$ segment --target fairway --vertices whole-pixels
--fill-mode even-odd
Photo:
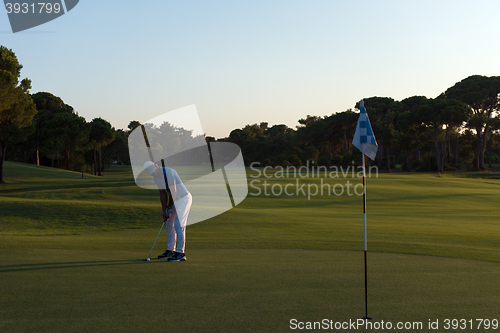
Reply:
[[[302,184],[311,190],[322,181],[329,184],[360,184],[360,179],[351,175],[346,178],[264,178],[248,168],[249,182],[255,180],[247,198],[237,207],[221,215],[187,228],[187,262],[172,263],[156,260],[144,262],[161,225],[160,203],[157,192],[141,189],[135,185],[130,171],[125,167],[115,167],[102,178],[43,167],[6,162],[6,183],[0,185],[0,278],[0,332],[290,332],[290,321],[311,322],[326,319],[341,322],[358,319],[364,315],[363,230],[362,199],[355,195],[302,195],[272,194],[271,185]],[[500,179],[443,177],[430,174],[393,173],[367,179],[369,314],[376,322],[423,322],[423,331],[428,331],[428,322],[438,320],[442,332],[445,319],[500,319],[500,264],[499,233]],[[166,236],[162,232],[152,257],[165,250]],[[466,331],[493,331],[475,327]],[[266,195],[264,181],[270,184]]]

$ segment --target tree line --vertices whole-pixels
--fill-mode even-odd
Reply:
[[[75,111],[72,106],[65,104],[61,98],[48,92],[28,93],[32,83],[28,78],[20,79],[22,66],[13,51],[0,45],[0,182],[3,182],[3,165],[6,158],[13,161],[63,168],[74,171],[89,172],[101,176],[104,170],[109,169],[111,162],[128,164],[128,154],[127,137],[129,132],[140,124],[135,121],[131,121],[128,130],[116,129],[107,121],[99,117],[88,122]]]
[[[392,170],[398,163],[404,170],[429,171],[440,171],[458,169],[465,164],[468,169],[483,170],[487,164],[499,162],[500,150],[500,118],[499,113],[500,77],[473,75],[457,83],[435,98],[414,96],[398,101],[390,97],[371,97],[364,100],[379,147],[376,159],[372,163],[383,169]],[[127,129],[116,129],[107,121],[99,117],[88,122],[59,97],[47,92],[28,93],[32,82],[20,75],[22,67],[13,51],[0,45],[0,182],[3,182],[3,164],[5,159],[83,172],[89,172],[101,176],[113,163],[130,164],[128,145],[128,137],[131,131],[142,124],[137,121],[130,121]],[[265,122],[250,125],[231,131],[228,137],[217,140],[213,137],[206,137],[206,141],[226,141],[236,143],[241,147],[246,165],[257,162],[264,166],[316,166],[347,165],[360,162],[360,153],[351,145],[359,114],[351,109],[324,117],[308,115],[298,121],[299,125],[295,129],[282,124],[270,126]],[[177,134],[187,136],[184,129],[173,129]],[[360,107],[356,102],[354,109]]]
[[[47,92],[39,92],[30,95],[36,112],[29,125],[22,127],[16,126],[15,122],[7,122],[0,129],[0,144],[4,152],[2,157],[5,157],[6,149],[9,145],[8,159],[14,161],[54,167],[83,172],[89,172],[101,176],[104,170],[108,170],[112,162],[124,164],[128,163],[128,151],[127,140],[128,132],[121,129],[116,130],[109,122],[101,118],[95,118],[88,122],[82,117],[69,105],[65,104],[61,98]]]
[[[489,77],[474,75],[462,80],[446,90],[436,98],[428,98],[424,96],[413,96],[397,101],[390,97],[371,97],[363,100],[379,147],[375,161],[369,163],[376,165],[382,170],[392,170],[397,163],[406,171],[442,171],[459,169],[466,164],[467,169],[484,170],[486,162],[491,168],[493,163],[498,163],[500,154],[500,119],[499,114],[500,76]],[[226,140],[238,144],[242,149],[244,158],[247,164],[255,161],[264,166],[299,166],[303,165],[322,166],[359,164],[361,157],[359,151],[351,146],[359,115],[351,109],[345,111],[322,117],[309,115],[305,118],[298,120],[299,124],[295,129],[282,125],[269,126],[266,122],[250,125],[232,131]],[[359,101],[353,107],[359,109]]]

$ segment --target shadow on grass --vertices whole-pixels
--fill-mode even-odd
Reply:
[[[19,193],[38,191],[42,191],[50,189],[51,191],[56,190],[68,190],[68,188],[74,189],[97,188],[106,188],[113,187],[111,188],[120,187],[129,187],[135,184],[128,180],[122,181],[116,181],[110,180],[107,182],[96,182],[80,184],[67,184],[53,185],[55,184],[48,185],[41,183],[42,185],[37,186],[32,183],[28,186],[25,186],[17,188],[2,189],[2,193],[6,194]],[[2,182],[6,184],[8,183]]]
[[[100,261],[91,261],[69,262],[62,262],[58,263],[56,262],[48,263],[30,264],[8,265],[0,265],[0,273],[15,272],[22,271],[45,270],[51,269],[74,268],[85,267],[108,266],[124,265],[143,264],[147,262],[142,259],[133,259],[131,260],[122,260]],[[152,259],[149,263],[154,261],[159,262],[161,261]]]

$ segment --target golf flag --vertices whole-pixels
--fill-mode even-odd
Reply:
[[[359,101],[360,107],[360,114],[357,125],[352,144],[357,148],[365,155],[374,161],[378,149],[378,145],[374,136],[368,116],[363,104],[363,100]]]
[[[371,126],[366,110],[364,107],[363,100],[359,101],[360,109],[360,114],[357,125],[352,144],[359,149],[362,153],[363,177],[363,205],[364,227],[364,255],[365,277],[365,315],[364,320],[369,320],[368,313],[367,296],[368,298],[367,287],[367,244],[366,209],[366,186],[365,163],[365,155],[374,160],[378,149],[378,146],[374,135]]]

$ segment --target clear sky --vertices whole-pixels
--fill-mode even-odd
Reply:
[[[308,114],[322,116],[352,108],[359,99],[374,96],[387,96],[399,100],[415,95],[435,97],[455,83],[471,75],[500,75],[500,19],[500,0],[484,1],[416,1],[256,0],[220,1],[128,0],[112,1],[80,0],[79,4],[70,12],[55,20],[23,32],[12,34],[6,12],[0,13],[0,44],[13,49],[23,67],[22,76],[32,79],[33,88],[30,92],[47,91],[60,97],[89,121],[96,117],[105,118],[116,128],[125,128],[131,120],[146,121],[165,112],[196,103],[205,133],[218,138],[228,136],[231,130],[255,123],[284,124],[294,128]]]

